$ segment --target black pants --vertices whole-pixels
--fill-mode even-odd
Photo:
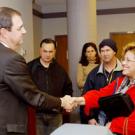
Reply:
[[[88,124],[88,119],[84,113],[84,106],[80,106],[80,120],[82,124]]]
[[[121,135],[123,134],[117,133],[112,133],[115,135]]]

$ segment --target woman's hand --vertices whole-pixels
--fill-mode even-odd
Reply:
[[[74,101],[77,105],[85,105],[85,101],[84,97],[73,97]]]
[[[109,122],[104,126],[107,127],[109,129],[111,125],[111,122]]]

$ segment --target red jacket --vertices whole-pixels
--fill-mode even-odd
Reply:
[[[116,80],[114,81],[107,86],[103,88],[101,88],[98,92],[97,90],[93,90],[89,91],[84,95],[83,96],[85,99],[85,104],[86,102],[84,110],[87,116],[88,115],[89,115],[90,110],[94,108],[98,108],[99,106],[98,101],[100,97],[109,96],[107,95],[112,95],[113,93],[116,81]],[[134,111],[127,117],[118,117],[113,119],[111,123],[110,130],[113,132],[119,133],[123,135],[124,135],[126,131],[129,134],[126,134],[127,135],[135,135],[135,111]],[[130,96],[134,104],[135,104],[135,86],[133,86],[129,88],[126,93]],[[118,85],[117,90],[118,88],[119,87],[121,83],[124,78],[124,76],[118,78]],[[128,118],[127,124],[126,122],[127,126],[126,127],[125,123]]]

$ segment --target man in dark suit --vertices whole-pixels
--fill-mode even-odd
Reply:
[[[66,96],[62,98],[57,98],[49,95],[45,93],[41,93],[31,79],[31,78],[28,71],[26,63],[23,57],[17,53],[16,54],[16,50],[20,45],[23,41],[23,36],[26,32],[25,27],[24,29],[23,23],[20,12],[17,11],[13,9],[6,7],[0,7],[0,135],[27,135],[27,121],[28,123],[27,114],[27,105],[31,105],[35,107],[39,108],[42,110],[48,109],[53,110],[58,110],[62,107],[69,111],[72,109],[72,105],[71,101],[70,96]]]

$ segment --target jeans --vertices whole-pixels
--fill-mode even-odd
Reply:
[[[106,114],[102,111],[100,111],[98,117],[98,123],[103,126],[106,124],[106,119],[107,121],[106,117]]]

